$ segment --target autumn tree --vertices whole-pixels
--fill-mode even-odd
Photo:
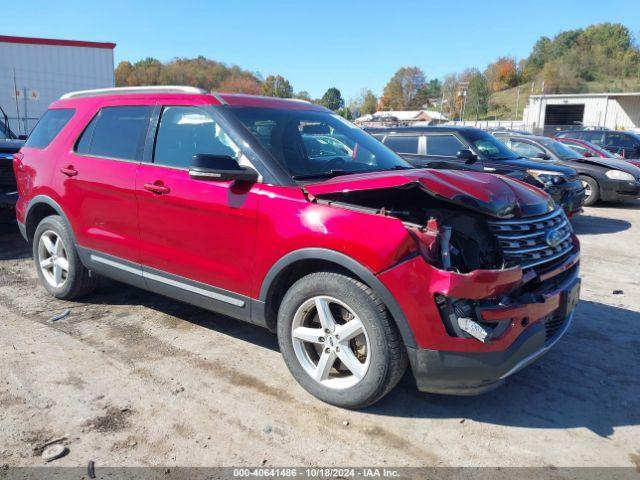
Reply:
[[[403,110],[419,108],[421,105],[419,100],[418,93],[422,90],[426,83],[426,78],[424,73],[419,67],[402,67],[397,71],[384,88],[380,102],[382,110]]]
[[[237,66],[228,66],[223,63],[200,56],[195,58],[176,58],[166,63],[161,62],[152,58],[147,58],[133,64],[129,62],[120,62],[114,72],[117,86],[158,85],[187,85],[199,87],[209,91],[220,89],[250,93],[259,93],[255,85],[260,83],[256,75]]]
[[[320,100],[320,104],[327,108],[331,110],[336,111],[344,106],[344,101],[341,95],[340,90],[334,87],[330,87],[325,93]]]
[[[221,82],[217,89],[218,91],[233,93],[242,93],[256,95],[260,94],[262,90],[261,86],[256,79],[249,77],[235,76],[231,76]]]
[[[293,89],[289,81],[283,77],[279,75],[269,75],[265,80],[262,86],[262,93],[267,96],[283,98],[291,98],[293,95]]]
[[[489,90],[492,92],[503,90],[517,85],[518,81],[518,71],[515,58],[507,57],[501,57],[488,66],[484,74],[487,80]]]

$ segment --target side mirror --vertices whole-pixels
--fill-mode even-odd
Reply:
[[[189,169],[189,174],[191,178],[202,180],[215,181],[235,181],[255,183],[259,177],[258,173],[251,167],[240,166],[232,157],[225,155],[195,154],[192,159],[192,163]]]
[[[533,157],[535,158],[545,160],[549,160],[550,158],[551,157],[547,154],[543,152],[539,152]]]
[[[586,158],[592,157],[594,156],[592,152],[587,150],[586,150],[583,155]]]
[[[466,164],[471,164],[475,163],[478,159],[477,155],[474,154],[471,150],[467,149],[460,149],[462,150],[458,151],[456,157],[461,160],[464,160]]]
[[[29,135],[21,134],[19,136],[18,134],[18,139],[21,140],[27,140],[28,136]]]

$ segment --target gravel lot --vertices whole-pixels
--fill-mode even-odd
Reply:
[[[479,397],[454,397],[427,395],[416,392],[409,375],[385,400],[362,412],[345,411],[320,403],[296,385],[280,357],[275,337],[267,331],[107,280],[94,295],[77,303],[54,300],[40,287],[25,243],[14,228],[4,228],[0,240],[0,465],[21,466],[42,465],[41,445],[62,436],[71,453],[52,463],[58,466],[86,466],[91,459],[98,465],[125,466],[274,466],[385,466],[635,466],[640,469],[640,268],[640,202],[625,205],[590,208],[573,223],[583,245],[582,269],[583,292],[573,326],[563,340],[539,362],[511,378],[505,387]],[[54,323],[48,320],[68,307],[71,315]]]

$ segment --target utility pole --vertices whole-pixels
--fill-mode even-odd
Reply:
[[[18,93],[16,78],[15,71],[15,67],[13,70],[13,77],[14,93],[16,109],[16,120],[19,127],[20,127],[20,114],[19,110]]]
[[[522,87],[518,86],[517,91],[516,105],[515,116],[516,121],[518,117],[519,104],[520,90],[520,88]]]

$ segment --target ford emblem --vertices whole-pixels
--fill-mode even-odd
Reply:
[[[559,245],[562,241],[564,236],[564,233],[562,229],[556,229],[547,233],[546,238],[546,243],[551,247],[555,247]]]

